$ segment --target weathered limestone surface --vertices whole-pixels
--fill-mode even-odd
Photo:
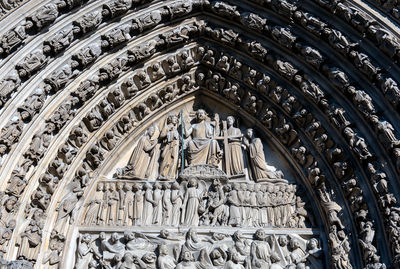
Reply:
[[[338,1],[324,0],[300,1],[278,0],[215,1],[211,0],[107,0],[103,1],[71,0],[20,1],[0,0],[0,268],[217,268],[230,269],[283,268],[400,268],[400,134],[400,90],[400,58],[399,3],[389,0]]]

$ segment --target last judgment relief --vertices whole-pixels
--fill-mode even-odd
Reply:
[[[142,269],[184,268],[251,269],[277,268],[400,269],[400,27],[400,0],[16,0],[0,0],[0,268],[15,269],[127,268]]]
[[[321,235],[303,187],[281,169],[287,170],[287,164],[264,141],[268,137],[259,137],[256,130],[247,126],[242,119],[226,111],[219,112],[204,105],[188,103],[184,107],[169,112],[157,121],[152,122],[132,141],[135,146],[129,146],[124,161],[119,161],[123,166],[114,169],[110,175],[96,184],[85,204],[77,244],[75,268],[158,268],[163,269],[182,268],[222,268],[226,269],[255,268],[323,268],[325,263]],[[330,200],[329,193],[325,196],[332,220],[340,227],[344,227],[336,214],[341,210],[339,205]],[[346,245],[338,247],[345,251]],[[271,165],[270,160],[279,166]]]

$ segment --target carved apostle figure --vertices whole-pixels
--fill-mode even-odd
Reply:
[[[260,138],[254,138],[254,131],[250,127],[246,133],[247,139],[244,140],[244,143],[247,149],[249,156],[249,162],[250,178],[257,182],[268,181],[276,181],[277,177],[274,172],[269,169],[266,163],[264,154],[263,145]]]
[[[173,226],[178,226],[180,223],[180,217],[182,212],[182,206],[184,198],[182,192],[178,183],[174,182],[171,187],[172,191],[171,192],[171,199],[172,207],[170,223]]]
[[[133,152],[129,161],[127,169],[128,174],[141,178],[145,178],[152,171],[148,171],[148,168],[154,154],[154,149],[157,144],[157,139],[153,139],[155,132],[155,126],[150,126],[140,139]]]
[[[142,185],[140,184],[135,184],[133,187],[134,193],[135,191],[134,198],[133,218],[133,224],[138,225],[142,225],[143,208],[144,204],[144,193],[142,189]]]
[[[164,145],[161,156],[160,173],[160,177],[168,179],[175,179],[177,172],[179,157],[179,134],[177,129],[178,127],[178,117],[175,115],[169,115],[167,119],[166,123],[160,135],[160,138],[163,139]]]
[[[228,161],[230,163],[226,165],[229,170],[229,174],[232,175],[243,174],[244,168],[242,150],[241,142],[242,140],[242,134],[239,128],[234,127],[235,118],[232,116],[228,116],[227,119],[227,130],[226,130],[228,138],[228,149],[225,149],[225,154],[229,154],[229,157]]]
[[[197,123],[193,124],[189,128],[185,127],[185,136],[192,136],[191,140],[188,144],[188,159],[190,165],[197,165],[202,164],[217,165],[219,162],[220,149],[217,141],[213,138],[215,135],[215,126],[208,122],[206,122],[206,113],[204,109],[199,109],[196,113],[196,117]]]
[[[104,193],[103,192],[104,188],[104,184],[100,181],[97,185],[95,194],[94,195],[92,200],[88,203],[87,204],[87,209],[84,221],[85,224],[90,225],[95,224],[97,219],[98,213],[101,209],[103,202],[104,204],[103,197]]]
[[[148,183],[147,182],[144,186],[145,192],[144,196],[142,222],[143,225],[150,225],[152,224],[153,210],[154,206],[153,193],[152,186]]]

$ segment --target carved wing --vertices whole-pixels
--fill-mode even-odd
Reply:
[[[202,180],[199,180],[198,183],[198,189],[199,189],[201,194],[205,194],[203,193],[207,192],[207,187],[206,183]]]

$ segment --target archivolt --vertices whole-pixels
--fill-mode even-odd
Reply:
[[[9,259],[15,259],[19,251],[14,247],[19,235],[29,223],[24,218],[44,221],[44,231],[51,231],[55,219],[42,214],[53,212],[63,196],[62,188],[77,178],[83,186],[92,185],[84,180],[95,175],[100,163],[91,163],[95,141],[115,124],[126,125],[122,116],[141,123],[120,136],[136,135],[149,119],[163,108],[151,108],[151,98],[140,99],[160,92],[157,86],[173,82],[179,90],[183,87],[200,88],[188,92],[206,92],[209,96],[225,95],[231,106],[240,106],[243,116],[252,119],[259,130],[277,138],[283,150],[297,168],[310,192],[317,189],[335,191],[334,199],[344,208],[342,217],[353,246],[351,254],[355,267],[377,264],[378,260],[366,254],[375,246],[374,255],[382,255],[381,262],[393,265],[399,256],[397,211],[399,154],[397,132],[400,128],[398,110],[400,92],[396,83],[400,75],[398,63],[400,49],[396,29],[385,29],[379,16],[371,16],[354,6],[350,8],[344,3],[331,4],[327,1],[315,1],[339,15],[328,16],[326,23],[312,14],[328,14],[313,3],[298,5],[280,1],[224,2],[178,1],[143,3],[115,0],[100,8],[98,2],[63,1],[38,7],[33,14],[4,34],[0,44],[4,52],[0,70],[7,74],[0,83],[3,106],[0,118],[4,138],[0,142],[3,152],[2,180],[1,185],[6,194],[5,202],[18,197],[22,205],[3,209],[7,219],[17,219],[16,228],[9,226],[3,228],[13,231],[13,236],[4,240],[3,249]],[[164,63],[171,55],[178,60],[182,72],[169,74],[138,91],[141,95],[129,96],[131,90],[140,79],[137,75],[142,71],[146,76],[153,62]],[[101,100],[117,106],[114,112],[103,112],[103,123],[93,131],[81,120],[93,109],[101,106]],[[372,242],[370,249],[366,249],[361,227],[368,221],[373,221],[378,237],[387,239]],[[178,57],[186,49],[195,59],[196,64],[189,72]],[[316,163],[305,166],[302,160],[291,154],[302,146],[308,149],[303,158],[311,156]],[[118,90],[119,83],[126,100],[122,106],[110,100]],[[76,17],[83,18],[88,11],[95,11],[98,6],[98,13],[92,13],[93,26],[89,27]],[[216,65],[223,55],[229,56],[230,68],[225,71]],[[230,71],[238,61],[244,63],[240,70],[244,75],[235,78]],[[173,101],[158,95],[163,105],[184,100],[180,93]],[[212,75],[231,83],[213,87]],[[314,122],[318,125],[315,137],[308,134]],[[196,79],[201,71],[210,84]],[[231,86],[239,84],[243,93],[235,93]],[[325,217],[323,226],[329,235],[329,219]],[[117,3],[121,4],[115,13],[107,11]],[[56,182],[52,188],[42,172]],[[28,118],[22,118],[22,112],[30,108]],[[316,202],[320,215],[324,214],[320,203]],[[49,233],[43,236],[42,243],[49,241]],[[19,9],[9,15],[18,19]],[[29,108],[30,104],[38,100],[37,107]],[[323,135],[328,136],[328,141],[320,143]],[[42,244],[41,253],[45,252],[48,244]],[[190,74],[189,81],[182,80],[186,73]],[[268,111],[279,118],[269,119]],[[37,87],[44,88],[43,92],[33,92]],[[44,38],[53,41],[39,45]],[[239,94],[241,102],[235,101],[235,94]],[[83,133],[79,138],[78,123]],[[314,201],[318,201],[318,194],[313,194]],[[56,171],[62,165],[66,171]],[[363,32],[368,40],[361,40]],[[152,11],[153,17],[145,17]],[[24,78],[20,70],[26,70]],[[62,38],[57,41],[55,33]],[[95,171],[88,174],[83,171]]]

